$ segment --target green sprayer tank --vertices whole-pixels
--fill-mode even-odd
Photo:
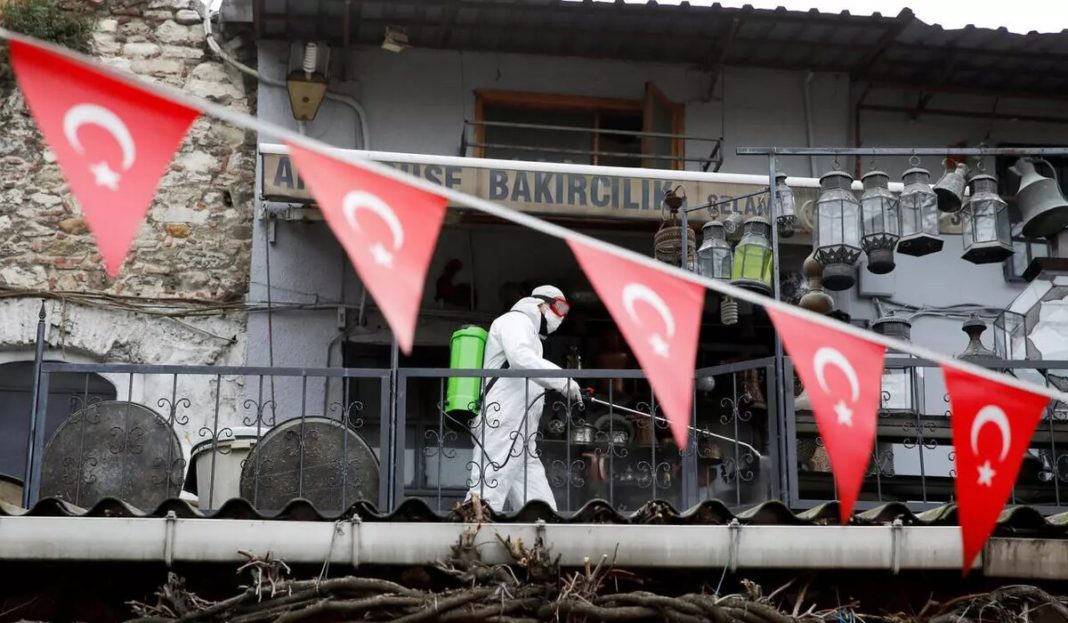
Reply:
[[[452,334],[450,342],[450,369],[482,369],[485,347],[488,335],[487,331],[477,326],[465,326]],[[476,409],[480,397],[481,385],[484,379],[476,377],[450,377],[447,382],[445,409],[447,413],[473,413]]]

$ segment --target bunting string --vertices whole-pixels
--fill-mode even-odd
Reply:
[[[439,185],[362,156],[360,150],[341,149],[252,116],[188,94],[173,87],[150,82],[108,66],[91,57],[4,29],[0,28],[0,39],[25,42],[83,64],[91,65],[95,70],[112,78],[188,106],[217,119],[308,150],[336,158],[434,194],[448,198],[452,202],[566,241],[573,241],[702,286],[733,298],[778,311],[862,339],[991,381],[1067,403],[1068,393],[996,372],[911,343],[902,341],[826,317],[755,292],[704,277],[630,250],[481,198]]]
[[[842,492],[842,521],[847,522],[858,497],[876,434],[881,379],[886,348],[942,366],[953,409],[953,440],[963,472],[956,478],[966,545],[965,572],[994,527],[997,513],[1006,502],[1034,430],[1049,399],[1068,403],[1068,393],[1028,382],[833,319],[734,285],[705,277],[510,208],[414,176],[372,159],[369,152],[339,149],[240,112],[116,70],[83,55],[1,29],[0,38],[10,41],[14,69],[28,104],[81,204],[111,276],[116,276],[163,173],[180,140],[199,113],[284,142],[330,226],[381,309],[403,350],[410,353],[427,270],[449,203],[466,207],[565,241],[634,351],[669,421],[679,448],[686,447],[693,389],[693,375],[704,288],[766,308],[806,387],[816,388],[811,397],[820,433],[828,442],[835,479]],[[101,153],[89,155],[78,134],[81,126],[94,126],[106,131],[122,151],[119,172]],[[70,82],[62,97],[50,96],[57,80]],[[139,145],[136,136],[156,138]],[[363,213],[375,214],[369,222],[360,219]]]

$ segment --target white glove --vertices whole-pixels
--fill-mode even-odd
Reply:
[[[566,396],[573,402],[581,402],[583,397],[583,392],[578,383],[573,380],[569,379],[566,391]]]

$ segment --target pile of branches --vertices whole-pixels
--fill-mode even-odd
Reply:
[[[796,579],[765,596],[760,585],[743,579],[743,593],[720,595],[710,586],[697,593],[666,595],[644,590],[626,590],[620,587],[645,588],[646,579],[617,568],[607,556],[596,562],[587,560],[581,569],[563,573],[556,557],[538,540],[531,545],[496,537],[511,558],[511,564],[485,564],[480,553],[481,513],[474,512],[474,520],[451,548],[450,558],[436,563],[433,567],[412,569],[397,582],[381,578],[352,576],[327,579],[325,571],[315,580],[290,579],[291,571],[283,561],[242,552],[248,561],[238,570],[251,580],[237,596],[215,603],[196,596],[174,573],[157,593],[155,603],[130,603],[140,622],[230,621],[236,623],[360,621],[525,623],[539,621],[660,621],[683,623],[814,623],[823,621],[873,623],[951,623],[1068,621],[1068,600],[1055,597],[1033,586],[1007,586],[987,593],[964,596],[941,603],[930,599],[920,612],[869,614],[861,612],[859,603],[848,603],[821,610],[805,601],[808,584],[789,592]],[[413,588],[436,582],[446,588]]]

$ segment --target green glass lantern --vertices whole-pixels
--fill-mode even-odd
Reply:
[[[735,249],[732,270],[732,285],[771,295],[773,274],[773,253],[770,240],[771,232],[771,224],[767,219],[758,216],[748,219],[745,223],[742,237]]]

